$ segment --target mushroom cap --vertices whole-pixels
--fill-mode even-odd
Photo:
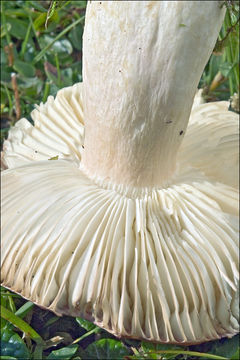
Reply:
[[[25,117],[16,122],[14,126],[10,128],[8,135],[8,139],[3,142],[3,150],[1,158],[1,165],[3,169],[12,168],[24,165],[29,162],[36,161],[47,160],[57,155],[61,158],[70,160],[78,163],[81,158],[81,152],[84,139],[84,130],[82,104],[82,82],[58,91],[56,98],[49,96],[45,104],[41,103],[40,106],[36,105],[36,109],[32,111],[31,115],[34,122],[34,127]]]
[[[84,130],[82,116],[81,83],[58,92],[55,100],[51,97],[32,113],[34,127],[25,119],[19,120],[9,133],[9,138],[4,142],[3,163],[9,169],[2,172],[2,285],[20,294],[26,298],[59,314],[79,316],[92,321],[115,335],[166,343],[193,344],[233,335],[238,332],[238,222],[237,157],[238,145],[237,114],[228,111],[228,102],[204,104],[197,98],[193,107],[188,128],[177,157],[177,170],[165,188],[134,188],[104,182],[99,178],[91,179],[81,171],[81,158]],[[59,159],[49,161],[53,156]]]

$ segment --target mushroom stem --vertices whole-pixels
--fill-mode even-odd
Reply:
[[[87,8],[83,50],[84,117],[85,127],[85,141],[81,167],[91,178],[97,178],[116,184],[141,187],[165,186],[170,180],[176,169],[176,155],[185,133],[194,97],[200,77],[214,46],[224,17],[225,11],[219,1],[90,1]]]

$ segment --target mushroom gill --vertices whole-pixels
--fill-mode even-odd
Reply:
[[[216,1],[166,1],[142,2],[109,1],[88,3],[84,36],[83,83],[59,91],[55,99],[51,97],[32,112],[34,127],[25,119],[21,119],[10,131],[3,150],[2,161],[7,170],[2,172],[2,285],[57,313],[85,317],[117,336],[180,344],[194,344],[236,334],[238,330],[238,268],[237,231],[238,193],[236,180],[238,157],[237,115],[229,111],[227,102],[203,104],[197,97],[192,105],[199,79],[213,48],[224,17],[224,9]]]

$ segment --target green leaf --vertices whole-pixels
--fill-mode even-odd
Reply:
[[[73,49],[71,44],[69,40],[65,39],[64,39],[56,41],[53,45],[52,44],[51,51],[62,54],[61,53],[65,55],[69,55],[72,53]],[[50,36],[47,35],[43,37],[41,41],[42,45],[49,45],[53,40],[54,39]]]
[[[80,52],[82,49],[82,43],[83,27],[79,27],[74,27],[70,32],[68,37],[72,43],[75,49],[79,50]]]
[[[88,321],[78,317],[76,317],[76,320],[79,325],[87,331],[90,331],[97,327],[96,325]]]
[[[129,355],[130,351],[119,341],[112,339],[102,339],[90,344],[87,348],[84,353],[81,354],[82,359],[90,359],[119,360],[124,358],[122,357]]]
[[[25,37],[27,30],[28,27],[27,22],[15,18],[7,17],[6,18],[6,26],[9,27],[8,23],[9,25],[10,23],[10,28],[9,33],[14,37],[20,40],[23,40]]]
[[[24,359],[28,359],[30,358],[30,354],[24,342],[19,335],[12,331],[7,328],[2,332],[1,341],[1,355],[6,356],[10,356],[18,359],[20,358]]]
[[[20,60],[15,60],[13,67],[15,71],[26,77],[34,77],[35,73],[35,68],[31,64],[24,62]]]
[[[55,52],[67,54],[71,54],[73,50],[71,43],[66,39],[62,39],[64,40],[60,40],[56,41],[52,48]]]
[[[16,8],[12,8],[14,9],[5,9],[4,11],[6,16],[15,17],[27,18],[28,16],[28,12],[27,14],[26,8],[22,9]]]
[[[87,332],[78,338],[74,340],[74,343],[77,343],[81,341],[87,337],[95,333],[99,333],[103,330],[96,325],[86,320],[77,317],[76,320],[79,325],[87,331]]]
[[[48,359],[56,360],[61,359],[67,360],[72,358],[72,357],[76,352],[78,349],[78,345],[69,345],[69,346],[62,348],[61,349],[52,351],[47,358]]]
[[[1,341],[8,342],[11,337],[14,333],[12,329],[11,327],[11,329],[7,326],[5,326],[1,331]]]
[[[235,354],[238,349],[239,343],[239,335],[237,335],[229,339],[225,338],[218,341],[214,342],[212,347],[209,353],[216,355],[225,356],[226,358],[230,358]]]
[[[43,343],[43,341],[40,335],[27,323],[19,317],[17,316],[9,310],[7,309],[1,305],[0,310],[1,308],[1,317],[8,321],[25,333],[30,337],[37,343]]]
[[[239,360],[240,358],[240,349],[239,347],[235,354],[231,357],[231,360]]]
[[[38,31],[45,23],[47,16],[47,14],[46,13],[42,13],[34,20],[34,24],[33,22],[35,30]]]
[[[34,21],[34,27],[36,31],[41,30],[39,31],[43,31],[45,26],[45,24],[47,20],[47,14],[45,13],[41,13]],[[56,11],[56,14],[55,12],[50,20],[50,22],[53,22],[58,23],[59,19],[58,13]]]

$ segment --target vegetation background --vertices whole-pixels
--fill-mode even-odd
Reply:
[[[58,90],[82,80],[81,72],[82,44],[82,38],[86,1],[17,1],[1,1],[1,143],[7,135],[9,127],[14,125],[16,121],[22,117],[26,117],[31,121],[30,113],[34,109],[34,105],[45,101],[49,95],[55,96]],[[170,345],[157,345],[145,342],[125,340],[120,340],[94,325],[79,318],[64,317],[60,318],[48,311],[44,310],[1,287],[1,359],[75,359],[200,359],[239,359],[239,339],[237,335],[231,339],[223,339],[194,346],[183,347]],[[231,102],[230,110],[239,112],[239,4],[235,1],[224,1],[228,9],[218,42],[202,76],[199,86],[202,90],[206,101],[227,100]]]

